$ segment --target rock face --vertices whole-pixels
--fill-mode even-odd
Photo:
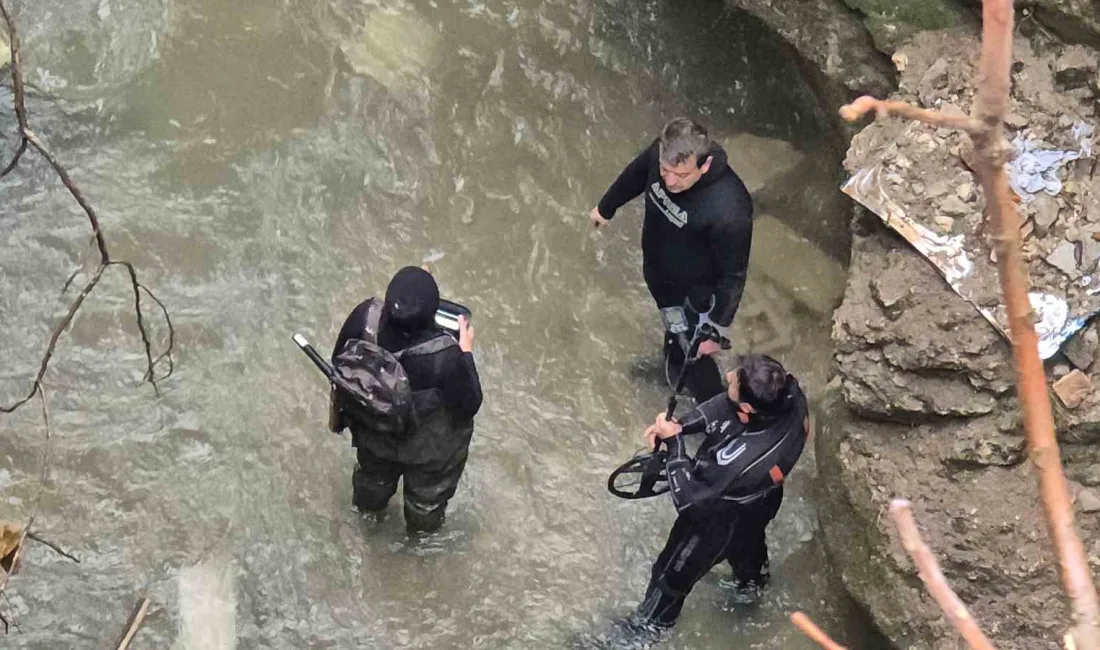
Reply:
[[[969,417],[992,413],[999,398],[1013,385],[1012,366],[1004,363],[1010,347],[975,312],[974,308],[951,292],[930,264],[898,240],[892,244],[883,235],[854,236],[848,288],[842,306],[835,312],[833,333],[837,366],[846,403],[862,415],[873,418],[924,420],[939,416]]]
[[[1026,462],[1026,446],[1011,390],[1006,390],[1012,370],[1009,346],[969,306],[950,292],[925,260],[876,222],[864,218],[856,229],[848,284],[843,303],[833,318],[839,384],[824,405],[816,445],[822,497],[818,505],[824,541],[830,560],[852,597],[866,608],[874,622],[898,648],[956,649],[960,643],[921,584],[884,511],[892,498],[910,498],[925,540],[935,553],[947,578],[999,649],[1059,648],[1068,618],[1032,469]],[[1064,438],[1062,451],[1068,477],[1084,486],[1100,486],[1100,446],[1074,443],[1086,428],[1067,428],[1067,416],[1081,423],[1100,420],[1095,408],[1071,411],[1056,405]],[[1078,496],[1078,525],[1091,555],[1100,554],[1100,521],[1095,493]]]
[[[828,80],[844,89],[849,96],[866,93],[887,94],[894,88],[894,71],[887,57],[878,51],[858,16],[839,0],[728,0],[730,4],[756,16],[788,41],[811,66],[821,72]]]
[[[1036,18],[1051,29],[1067,42],[1087,44],[1100,48],[1100,9],[1094,0],[1035,0],[1034,7]]]

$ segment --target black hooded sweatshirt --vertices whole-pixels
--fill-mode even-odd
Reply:
[[[686,297],[715,297],[708,319],[724,328],[731,324],[741,299],[748,265],[752,233],[752,200],[747,188],[729,165],[726,152],[716,144],[708,154],[714,158],[709,169],[689,190],[676,194],[668,191],[660,175],[659,144],[656,140],[626,167],[598,203],[599,212],[605,219],[612,219],[620,207],[644,191],[646,197],[642,239],[644,277],[655,298],[661,293],[667,294],[670,287]]]

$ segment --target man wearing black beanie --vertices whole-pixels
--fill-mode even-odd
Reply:
[[[435,316],[440,304],[439,288],[428,270],[409,266],[397,271],[389,284],[383,301],[371,297],[359,304],[345,320],[333,349],[333,362],[350,341],[372,335],[379,347],[398,356],[411,389],[415,423],[411,431],[399,436],[371,429],[369,422],[343,416],[345,408],[334,400],[335,417],[331,427],[335,432],[350,427],[359,462],[353,474],[353,503],[362,511],[379,513],[385,509],[403,475],[404,515],[408,532],[433,532],[443,524],[447,503],[453,495],[464,469],[473,432],[473,419],[481,405],[482,393],[473,355],[474,329],[460,315],[458,341],[435,323]]]

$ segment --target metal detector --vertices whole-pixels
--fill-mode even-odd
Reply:
[[[668,453],[666,449],[662,449],[663,441],[658,437],[651,452],[639,452],[630,460],[616,468],[608,478],[607,486],[610,493],[617,497],[625,499],[642,499],[664,494],[669,488],[665,467]],[[679,396],[684,387],[688,371],[695,362],[699,346],[706,340],[720,341],[724,349],[729,347],[729,343],[711,325],[703,325],[697,330],[688,347],[685,360],[672,393],[668,400],[665,418],[671,419],[675,411]]]

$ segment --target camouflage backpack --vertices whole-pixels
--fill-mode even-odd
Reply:
[[[361,338],[350,339],[333,361],[334,370],[344,381],[339,383],[336,396],[339,409],[349,420],[374,432],[403,436],[415,427],[416,419],[411,390],[406,373],[399,360],[404,351],[394,354],[378,345],[377,336],[382,304],[375,299],[368,308],[366,328]]]

